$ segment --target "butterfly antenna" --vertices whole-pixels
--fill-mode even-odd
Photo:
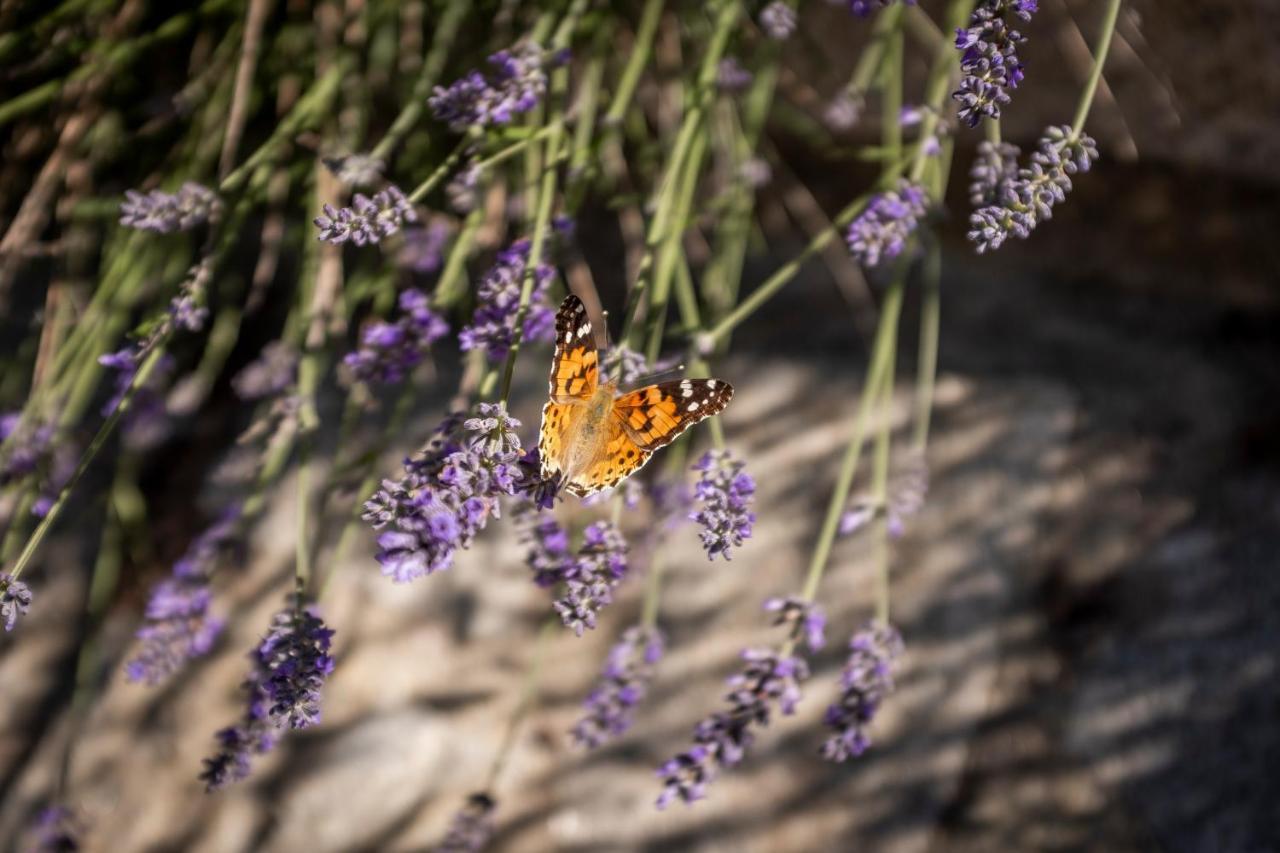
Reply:
[[[612,349],[612,342],[609,324],[609,311],[601,309],[602,322],[605,340],[605,351],[607,352]]]
[[[636,379],[635,385],[644,385],[651,384],[655,381],[669,376],[673,377],[682,373],[685,369],[685,365],[683,363],[663,368],[641,376]]]

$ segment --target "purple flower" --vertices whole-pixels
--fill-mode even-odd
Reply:
[[[120,206],[120,224],[131,228],[165,234],[189,230],[207,221],[220,210],[220,202],[213,191],[201,185],[187,181],[174,193],[153,190],[145,194],[132,190],[126,191],[126,199]]]
[[[774,40],[783,41],[789,38],[795,30],[797,25],[797,15],[795,10],[782,0],[774,0],[761,11],[758,19],[761,27],[768,36]]]
[[[246,401],[253,401],[274,396],[292,385],[296,380],[298,353],[291,345],[279,339],[266,345],[255,360],[243,368],[232,380],[232,387],[239,398]]]
[[[479,404],[478,417],[465,420],[456,415],[446,419],[426,447],[406,463],[400,480],[384,480],[381,489],[366,502],[363,518],[380,531],[378,558],[383,574],[403,583],[451,566],[456,550],[468,548],[477,533],[499,512],[499,497],[516,494],[521,485],[521,449],[518,434],[519,422],[507,416],[501,404]]]
[[[460,348],[465,351],[482,349],[491,361],[503,361],[514,339],[515,325],[531,242],[522,238],[499,254],[496,262],[479,284],[477,291],[478,304],[471,324],[461,330],[459,337]],[[547,292],[554,270],[546,263],[539,263],[524,322],[522,341],[550,340],[554,331],[554,310],[549,303]]]
[[[699,535],[710,560],[721,554],[728,561],[731,549],[742,545],[751,535],[756,516],[750,509],[754,501],[755,483],[753,478],[743,470],[745,462],[734,460],[727,450],[712,450],[706,452],[692,468],[701,473],[693,495],[701,507],[687,516],[702,527]]]
[[[20,616],[25,616],[31,604],[33,596],[28,586],[20,580],[14,578],[8,572],[0,572],[0,621],[3,621],[6,632],[13,630]]]
[[[848,228],[846,240],[853,257],[866,267],[877,267],[881,262],[898,256],[926,211],[926,195],[923,188],[904,179],[900,181],[896,190],[885,191],[876,195]]]
[[[395,186],[390,185],[375,194],[371,198],[359,193],[354,194],[351,206],[335,210],[332,205],[327,204],[323,206],[324,215],[316,217],[313,221],[319,230],[319,240],[335,245],[340,245],[349,241],[358,246],[376,244],[400,231],[404,224],[418,222],[418,216],[408,198]]]
[[[743,67],[735,57],[730,56],[723,59],[719,63],[717,69],[717,87],[723,92],[731,94],[743,92],[749,87],[753,79],[752,73]]]
[[[829,129],[838,132],[848,131],[856,125],[861,115],[864,105],[861,95],[855,92],[843,91],[834,97],[826,106],[823,113],[823,121]]]
[[[368,324],[363,330],[360,348],[344,357],[344,364],[357,381],[379,384],[394,384],[403,380],[413,368],[424,360],[431,344],[445,336],[449,330],[447,323],[430,308],[428,296],[422,291],[410,288],[402,292],[399,298],[400,316],[393,322],[378,321]]]
[[[443,254],[452,230],[447,223],[440,219],[434,219],[427,227],[408,229],[404,231],[404,243],[397,260],[401,268],[424,275],[433,273],[440,269],[443,263]]]
[[[692,748],[668,760],[658,771],[664,787],[656,805],[660,810],[677,799],[690,803],[705,796],[705,788],[718,771],[740,763],[754,739],[753,728],[768,726],[775,707],[784,714],[793,714],[801,696],[799,685],[810,674],[804,658],[792,656],[785,657],[769,649],[748,649],[741,654],[746,663],[742,672],[729,679],[730,692],[725,696],[730,709],[714,713],[696,725]]]
[[[1068,126],[1051,126],[1045,130],[1028,166],[1012,174],[1010,166],[1002,160],[999,176],[988,178],[992,153],[981,155],[988,161],[979,167],[975,183],[983,193],[983,199],[990,195],[992,202],[975,210],[970,217],[970,230],[967,235],[979,253],[999,248],[1010,235],[1025,239],[1040,221],[1050,219],[1053,207],[1064,200],[1072,186],[1070,175],[1088,171],[1098,154],[1095,140],[1084,134],[1074,135]]]
[[[595,629],[598,610],[612,602],[612,590],[621,582],[627,571],[626,553],[627,544],[620,530],[609,522],[600,521],[589,525],[584,532],[584,542],[575,559],[567,563],[563,571],[564,592],[553,604],[565,625],[581,636],[586,629]]]
[[[38,493],[30,509],[34,516],[42,518],[46,515],[62,488],[73,474],[78,460],[77,450],[70,442],[57,440],[57,431],[54,423],[35,420],[24,424],[21,413],[15,412],[0,417],[0,442],[4,446],[0,456],[0,487],[32,477]]]
[[[907,521],[923,508],[928,489],[928,469],[923,455],[917,451],[908,453],[902,465],[892,473],[887,484],[886,497],[883,504],[864,493],[853,499],[840,518],[839,535],[847,536],[857,532],[883,512],[889,535],[896,538],[902,535]]]
[[[823,722],[834,732],[823,745],[822,754],[829,761],[842,762],[862,754],[870,744],[866,731],[883,701],[893,689],[893,667],[903,648],[901,637],[891,625],[873,625],[855,634],[849,643],[850,651],[841,680],[842,694],[826,711]]]
[[[532,504],[522,503],[516,510],[516,518],[520,539],[526,546],[525,562],[532,572],[534,583],[543,588],[553,587],[564,579],[564,571],[571,558],[568,532],[553,518],[536,511]]]
[[[70,809],[61,805],[50,805],[40,811],[29,831],[29,841],[23,849],[26,853],[72,853],[81,849],[82,841],[86,828],[82,820]]]
[[[601,367],[604,374],[615,379],[622,386],[629,386],[635,383],[643,376],[650,375],[652,371],[643,353],[634,350],[623,343],[619,343],[608,350],[602,361]]]
[[[322,161],[332,174],[340,181],[351,187],[369,187],[381,182],[386,165],[381,159],[365,154],[356,153],[337,158],[326,159]]]
[[[496,806],[495,800],[486,792],[478,792],[469,797],[466,806],[454,815],[447,832],[440,845],[435,848],[436,853],[477,853],[485,847],[491,839],[496,829],[493,817]]]
[[[208,653],[222,630],[224,622],[211,614],[212,595],[209,580],[219,558],[233,546],[239,535],[240,506],[234,505],[192,542],[185,553],[173,566],[171,576],[154,587],[147,605],[143,624],[135,633],[141,647],[125,666],[126,677],[131,681],[155,686],[167,679],[188,661]]]
[[[971,182],[969,187],[970,201],[975,207],[997,204],[1004,195],[1009,182],[1016,179],[1018,170],[1018,158],[1021,152],[1018,146],[1008,143],[996,143],[989,141],[982,141],[977,147],[977,154],[969,172]]]
[[[875,10],[886,7],[892,4],[895,0],[849,0],[849,8],[851,13],[861,17],[867,17]],[[909,5],[914,5],[915,0],[903,0]]]
[[[958,29],[955,44],[962,53],[961,64],[962,76],[959,87],[951,96],[962,104],[957,117],[971,127],[976,127],[984,115],[998,120],[1003,106],[1010,102],[1009,90],[1016,88],[1024,76],[1023,65],[1017,55],[1017,46],[1026,39],[1017,30],[1010,27],[1006,16],[1010,12],[1027,22],[1036,10],[1036,0],[981,0],[971,17],[969,27]]]
[[[447,87],[437,86],[428,102],[436,117],[457,132],[471,127],[482,128],[510,123],[515,116],[529,111],[540,101],[546,90],[546,72],[547,58],[539,45],[529,42],[509,50],[502,50],[489,57],[490,72],[488,76],[474,70]]]
[[[764,605],[765,610],[776,614],[774,625],[788,625],[789,639],[796,645],[804,644],[810,651],[819,651],[825,645],[825,635],[826,617],[821,607],[811,601],[795,596],[769,598]]]
[[[253,666],[243,686],[246,693],[246,706],[240,722],[217,733],[220,750],[204,761],[205,768],[200,777],[211,792],[248,776],[253,754],[265,754],[273,747],[282,731],[287,728],[300,729],[319,723],[321,689],[335,666],[330,651],[333,632],[309,609],[291,606],[276,614],[270,630],[251,655]]]
[[[663,655],[664,638],[658,629],[635,626],[626,630],[608,654],[600,682],[590,693],[584,703],[586,713],[574,726],[571,733],[577,743],[592,750],[624,733],[633,722],[635,708],[643,697],[652,678],[654,667]]]

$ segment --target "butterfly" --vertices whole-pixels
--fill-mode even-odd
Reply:
[[[586,308],[576,295],[568,295],[556,314],[556,344],[550,376],[550,400],[543,408],[539,444],[542,478],[559,477],[561,486],[576,496],[585,496],[616,485],[644,465],[655,451],[667,445],[692,425],[723,410],[733,396],[733,386],[719,379],[688,378],[653,384],[618,395],[616,382],[600,382],[599,358]]]

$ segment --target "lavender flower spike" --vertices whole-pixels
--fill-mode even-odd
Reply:
[[[408,199],[396,186],[388,185],[385,189],[374,194],[371,198],[359,193],[354,194],[351,206],[335,210],[332,205],[327,204],[323,206],[324,215],[316,217],[313,221],[319,230],[319,240],[335,245],[340,245],[349,241],[358,246],[376,244],[400,231],[404,224],[418,222],[418,216]]]
[[[147,605],[144,622],[135,635],[141,647],[125,666],[126,676],[130,681],[156,685],[166,680],[190,660],[208,654],[225,624],[211,613],[212,595],[208,582],[218,559],[237,539],[240,517],[240,506],[233,506],[191,543],[184,555],[174,564],[171,576],[154,587]]]
[[[5,632],[13,630],[20,616],[24,616],[28,611],[33,598],[29,587],[23,582],[14,578],[8,572],[0,572],[0,619],[4,624]]]
[[[877,9],[886,7],[893,4],[894,0],[849,0],[849,6],[850,12],[860,17],[867,17]],[[909,5],[914,5],[915,0],[903,0],[903,2]]]
[[[789,629],[789,638],[798,646],[803,643],[810,651],[819,651],[825,644],[826,617],[821,607],[815,603],[797,596],[788,596],[784,598],[775,597],[766,600],[764,607],[766,611],[776,614],[774,625],[787,625]]]
[[[731,691],[725,696],[730,706],[728,711],[716,712],[696,725],[693,747],[667,761],[657,772],[663,783],[663,790],[657,801],[657,808],[662,809],[677,799],[690,803],[705,796],[705,787],[719,771],[740,763],[754,738],[752,728],[767,726],[776,707],[784,714],[793,714],[801,697],[799,685],[809,674],[808,665],[802,657],[783,657],[773,650],[749,649],[741,654],[746,663],[743,671],[729,680]]]
[[[633,722],[635,707],[643,697],[652,678],[654,667],[663,654],[664,641],[661,632],[654,628],[636,626],[626,630],[621,639],[609,652],[600,682],[583,703],[587,713],[575,724],[572,733],[575,741],[586,748],[593,749],[624,733]]]
[[[429,297],[422,291],[411,288],[402,292],[399,298],[400,314],[394,322],[379,321],[369,324],[362,332],[360,348],[344,357],[344,364],[356,380],[368,383],[393,384],[400,382],[419,364],[424,360],[431,345],[448,333],[449,328],[446,322],[430,308]]]
[[[553,603],[565,625],[581,636],[586,629],[595,629],[597,612],[612,601],[612,590],[621,582],[627,571],[626,554],[627,544],[620,531],[610,523],[601,521],[588,526],[584,532],[584,543],[576,559],[567,565],[564,572],[565,590],[563,595]]]
[[[217,733],[220,749],[204,762],[205,768],[200,777],[211,792],[248,776],[253,755],[266,753],[271,750],[285,728],[304,728],[319,722],[321,689],[335,666],[330,651],[333,633],[312,610],[291,606],[276,614],[270,630],[251,655],[253,667],[244,684],[247,702],[240,722]]]
[[[706,452],[692,468],[702,474],[695,488],[695,498],[702,506],[688,517],[704,528],[698,533],[710,560],[721,554],[728,561],[731,548],[740,547],[751,535],[756,516],[750,509],[754,501],[755,483],[753,478],[743,470],[744,463],[733,459],[728,451],[714,450]]]
[[[469,547],[475,535],[499,512],[499,497],[514,495],[522,484],[520,462],[522,454],[518,434],[519,422],[508,416],[500,404],[480,404],[477,418],[447,417],[434,437],[418,455],[407,461],[401,479],[384,481],[381,489],[366,502],[363,518],[381,532],[377,557],[384,573],[400,583],[450,567],[456,550]]]
[[[1002,107],[1010,102],[1009,90],[1016,88],[1024,76],[1023,65],[1017,55],[1017,46],[1026,39],[1008,24],[1007,16],[1009,12],[1028,22],[1037,8],[1037,0],[981,0],[971,18],[969,28],[957,29],[956,48],[962,52],[961,64],[962,76],[959,87],[951,96],[961,104],[957,117],[970,127],[976,127],[984,116],[997,120],[1000,116]]]
[[[797,26],[797,12],[783,0],[775,0],[765,7],[761,12],[758,19],[761,27],[770,38],[779,41],[785,41],[792,35]]]
[[[448,124],[454,131],[509,124],[515,116],[529,111],[540,101],[546,90],[545,55],[541,47],[534,43],[526,43],[513,49],[500,51],[490,56],[488,60],[492,70],[488,77],[475,70],[446,87],[436,87],[428,103],[438,119]]]
[[[842,762],[862,754],[870,744],[866,731],[883,701],[893,689],[893,667],[903,648],[901,636],[892,626],[874,625],[856,633],[850,642],[850,651],[841,680],[842,693],[837,702],[829,706],[824,717],[824,724],[834,732],[822,746],[822,755],[829,761]]]
[[[496,263],[486,274],[477,288],[478,303],[471,324],[461,330],[459,337],[460,348],[465,351],[482,349],[492,362],[504,360],[514,339],[516,318],[531,245],[527,239],[521,239],[499,254]],[[547,290],[554,272],[549,265],[540,262],[535,272],[534,286],[525,316],[522,341],[550,340],[554,331],[554,310],[548,300]]]
[[[435,849],[437,853],[477,853],[485,848],[496,830],[493,818],[493,814],[496,808],[496,801],[486,792],[477,792],[469,797],[466,806],[454,815],[447,833],[439,846]]]
[[[926,212],[926,195],[923,188],[904,179],[900,181],[896,190],[886,191],[875,196],[867,206],[850,225],[846,237],[849,248],[855,259],[867,267],[876,267],[883,261],[897,257],[905,247],[907,238],[911,235]]]
[[[213,191],[199,184],[187,181],[174,193],[153,190],[145,194],[132,190],[126,191],[126,199],[120,206],[120,224],[131,228],[165,234],[189,230],[207,221],[220,211],[220,202]]]
[[[84,822],[75,812],[63,805],[53,804],[42,809],[28,832],[29,838],[27,845],[21,849],[26,853],[69,853],[80,850],[86,829]]]

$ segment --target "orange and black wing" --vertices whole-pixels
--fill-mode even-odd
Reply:
[[[577,296],[570,294],[563,301],[556,315],[556,342],[550,378],[550,395],[553,402],[562,403],[589,399],[598,387],[599,361],[591,323],[584,305]]]
[[[719,379],[688,378],[647,386],[620,396],[614,401],[614,413],[627,433],[641,449],[651,452],[670,443],[689,427],[723,410],[734,394],[731,384]]]

